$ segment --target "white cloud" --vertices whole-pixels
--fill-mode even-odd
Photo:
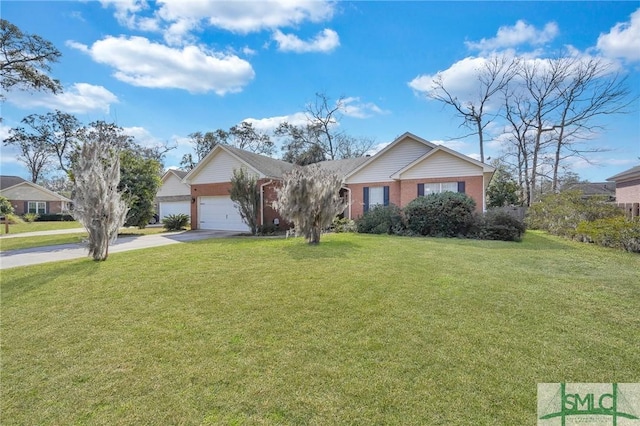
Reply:
[[[159,0],[160,8],[157,15],[168,23],[185,19],[206,20],[209,25],[230,31],[244,34],[269,29],[297,25],[305,21],[318,22],[329,19],[333,16],[335,3],[330,1],[286,0],[258,1],[245,1],[171,0]]]
[[[337,33],[330,29],[325,29],[316,35],[313,39],[306,41],[302,40],[294,34],[284,34],[281,30],[276,30],[273,35],[273,39],[277,42],[279,50],[285,52],[307,53],[308,52],[330,52],[340,45],[339,37]]]
[[[544,44],[554,39],[559,32],[558,25],[554,22],[547,23],[544,28],[540,30],[522,20],[518,20],[514,26],[503,26],[499,28],[495,37],[487,39],[484,38],[477,42],[469,41],[465,43],[469,49],[484,51],[489,51],[499,49],[516,47],[520,45],[526,44],[535,46]]]
[[[606,57],[623,58],[629,61],[640,61],[640,8],[631,14],[630,21],[622,23],[618,23],[606,34],[600,34],[597,43],[597,47]]]
[[[50,109],[58,109],[70,113],[77,113],[79,114],[100,111],[108,114],[111,104],[119,102],[117,96],[102,86],[98,86],[85,83],[76,83],[69,87],[65,88],[63,93],[56,94],[44,93],[33,94],[18,92],[12,93],[7,100],[13,104],[21,108],[44,107]]]
[[[152,3],[142,0],[101,0],[103,7],[112,7],[116,10],[114,14],[120,24],[129,28],[147,31],[163,31],[167,44],[180,45],[191,38],[191,32],[202,27],[209,26],[220,28],[231,32],[243,34],[265,30],[274,30],[278,28],[296,26],[306,21],[321,22],[329,19],[333,16],[336,2],[321,0],[270,0],[252,1],[162,0]],[[156,8],[153,11],[150,5]]]
[[[219,95],[223,95],[227,93],[238,92],[253,79],[255,73],[250,63],[236,56],[207,51],[197,46],[187,46],[180,48],[173,48],[150,41],[143,37],[109,37],[95,42],[90,48],[75,42],[68,42],[69,46],[79,49],[89,54],[97,62],[107,64],[116,69],[114,76],[120,80],[135,86],[154,88],[174,88],[186,90],[192,93],[204,93],[212,91]]]
[[[374,115],[378,115],[387,114],[388,111],[383,110],[379,107],[373,103],[367,102],[361,102],[359,97],[349,97],[342,100],[342,106],[341,110],[345,116],[356,118],[366,118],[370,117]]]
[[[251,118],[247,118],[241,121],[250,123],[257,130],[265,132],[273,132],[281,123],[285,122],[297,126],[305,126],[308,122],[306,115],[302,112],[297,112],[292,114],[281,116],[270,117],[259,119]]]
[[[478,84],[478,70],[485,66],[488,60],[487,58],[479,57],[467,57],[455,63],[445,70],[434,74],[426,74],[417,76],[407,84],[417,92],[429,95],[432,93],[435,87],[434,83],[435,79],[441,78],[448,91],[461,99],[469,99],[476,95]]]

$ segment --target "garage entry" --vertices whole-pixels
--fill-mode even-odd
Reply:
[[[199,206],[199,210],[198,214],[199,222],[199,229],[229,230],[232,231],[250,231],[249,227],[243,222],[233,202],[229,196],[204,196],[198,198]]]
[[[173,201],[169,202],[159,202],[159,215],[160,219],[165,218],[166,216],[178,214],[184,214],[190,216],[191,214],[191,210],[189,201]]]

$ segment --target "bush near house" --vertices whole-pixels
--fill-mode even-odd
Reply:
[[[377,206],[371,209],[362,216],[356,222],[356,230],[361,233],[378,234],[395,234],[399,235],[403,234],[406,228],[402,209],[392,204],[387,206]]]
[[[444,192],[437,194],[433,194],[423,197],[419,197],[409,203],[403,210],[406,220],[407,229],[417,235],[440,237],[447,237],[466,236],[473,223],[475,201],[464,193]]]
[[[163,221],[163,227],[169,231],[176,231],[185,229],[190,220],[189,216],[185,214],[172,214],[174,215],[169,215],[163,218],[162,223]]]
[[[501,211],[493,211],[482,214],[474,214],[475,204],[473,200],[464,194],[458,193],[447,192],[440,194],[434,194],[418,198],[410,203],[403,209],[393,205],[375,207],[356,220],[356,225],[358,233],[432,236],[439,237],[464,237],[489,240],[520,241],[526,229],[524,222],[511,214]]]
[[[503,211],[489,211],[482,215],[476,215],[469,236],[476,239],[491,240],[514,241],[520,241],[526,229],[525,224],[517,218],[510,214]]]
[[[72,215],[68,214],[42,214],[35,220],[41,222],[62,221],[74,221],[74,219]]]

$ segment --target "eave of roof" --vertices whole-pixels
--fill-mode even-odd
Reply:
[[[621,181],[634,178],[639,178],[640,176],[640,165],[631,168],[606,179],[608,181]]]

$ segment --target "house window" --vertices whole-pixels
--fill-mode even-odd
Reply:
[[[30,201],[28,203],[28,213],[45,214],[46,214],[46,202]]]
[[[447,192],[456,192],[465,193],[465,184],[464,180],[459,182],[452,182],[430,183],[418,184],[418,196],[426,196],[432,194]]]
[[[381,186],[379,187],[363,187],[363,196],[364,212],[368,211],[372,208],[376,206],[389,206],[389,186]]]

